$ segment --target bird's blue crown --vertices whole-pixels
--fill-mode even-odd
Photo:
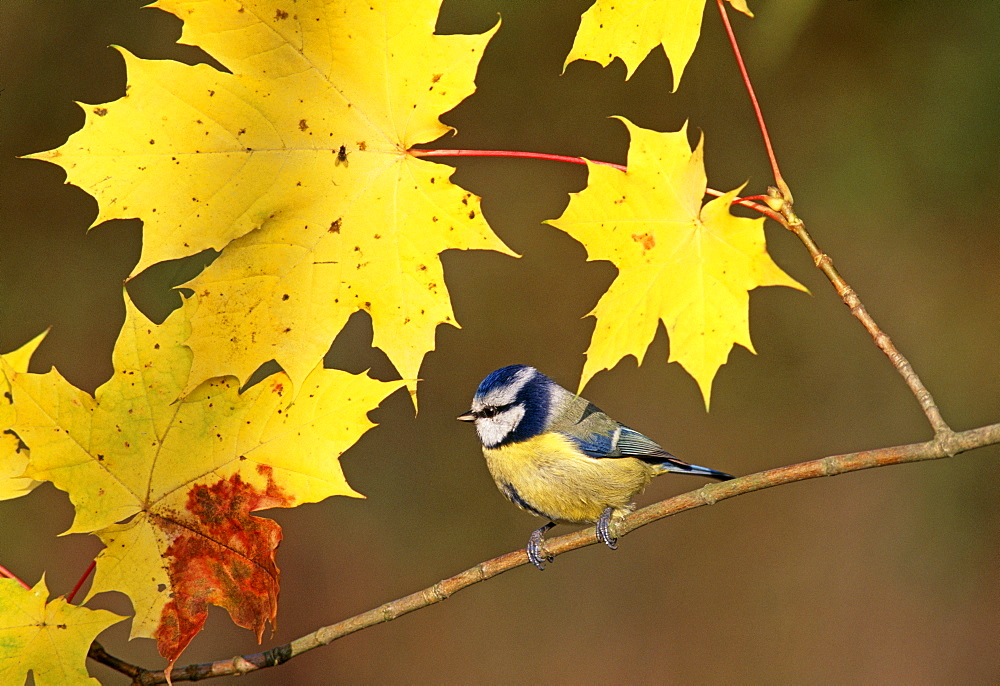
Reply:
[[[514,394],[506,397],[504,404],[494,406],[500,410],[522,404],[525,411],[522,419],[504,439],[500,445],[520,442],[541,434],[545,431],[550,412],[551,396],[550,386],[554,383],[548,377],[529,366],[517,364],[501,368],[489,374],[480,384],[476,393],[476,398],[487,403],[492,401],[491,396],[498,398],[504,396],[504,390],[521,385]]]

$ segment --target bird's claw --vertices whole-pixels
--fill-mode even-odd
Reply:
[[[610,527],[611,517],[613,510],[608,506],[602,513],[596,524],[596,535],[598,540],[606,544],[609,548],[613,550],[617,549],[617,538],[611,536]]]
[[[544,534],[556,524],[551,522],[531,533],[526,549],[529,561],[540,570],[544,570],[545,566],[545,562],[552,562],[555,558],[544,551]]]

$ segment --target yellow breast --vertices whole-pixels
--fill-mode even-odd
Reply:
[[[488,469],[502,492],[513,502],[523,509],[554,521],[572,523],[594,523],[606,507],[615,508],[615,516],[622,516],[632,510],[631,499],[642,490],[656,473],[652,467],[635,458],[592,458],[580,452],[572,441],[561,434],[551,433],[537,436],[527,440],[493,449],[483,449]]]

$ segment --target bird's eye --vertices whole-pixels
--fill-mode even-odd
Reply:
[[[513,405],[513,403],[496,406],[485,406],[476,412],[477,418],[490,418],[509,410]]]

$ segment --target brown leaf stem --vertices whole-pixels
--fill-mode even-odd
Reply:
[[[618,537],[659,519],[737,496],[793,482],[897,464],[950,457],[971,449],[1000,443],[1000,423],[960,432],[939,432],[931,441],[831,456],[756,473],[726,482],[709,484],[697,490],[664,500],[634,512],[615,528]],[[210,663],[192,665],[172,670],[172,682],[191,681],[221,676],[243,674],[280,664],[300,654],[331,642],[352,633],[442,601],[458,591],[527,563],[526,551],[522,549],[486,561],[422,590],[316,631],[286,644],[263,652]],[[167,683],[163,671],[147,670],[124,662],[108,654],[95,641],[88,656],[132,677],[134,684],[156,684]],[[597,543],[595,529],[591,527],[545,541],[546,552],[554,556]]]

